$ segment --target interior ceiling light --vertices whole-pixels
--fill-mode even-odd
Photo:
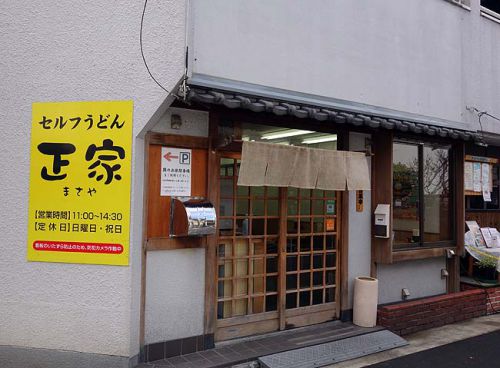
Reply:
[[[275,132],[262,135],[261,139],[271,140],[290,137],[314,133],[313,131],[303,130],[285,130],[283,131]]]
[[[311,144],[327,142],[337,141],[337,136],[335,135],[330,135],[328,136],[324,136],[311,138],[305,139],[302,142],[302,144]]]

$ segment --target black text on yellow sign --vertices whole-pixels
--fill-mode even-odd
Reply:
[[[34,103],[32,109],[30,185],[27,257],[31,261],[120,265],[128,265],[129,247],[131,166],[132,150],[131,146],[133,105],[132,101],[101,101],[89,102]]]

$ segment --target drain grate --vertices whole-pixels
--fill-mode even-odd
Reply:
[[[265,356],[258,359],[262,367],[269,368],[308,368],[321,367],[327,365],[357,358],[363,356],[402,346],[407,345],[407,341],[387,330],[383,330],[372,333],[348,338],[341,340],[293,350],[281,353]]]

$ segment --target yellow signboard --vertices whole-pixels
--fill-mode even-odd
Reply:
[[[92,102],[34,103],[32,107],[32,123],[28,243],[27,257],[29,261],[122,265],[128,265],[129,245],[132,118],[133,101]]]

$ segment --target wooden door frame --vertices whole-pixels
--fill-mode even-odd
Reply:
[[[342,312],[348,310],[348,231],[349,193],[345,191],[340,191],[338,197],[337,212],[338,218],[337,223],[339,236],[337,236],[337,263],[340,268],[337,274],[340,280],[336,280],[335,318],[342,319]],[[217,320],[217,297],[216,293],[217,261],[217,247],[218,235],[208,236],[206,245],[205,272],[204,334],[215,336]],[[209,132],[207,198],[215,205],[217,216],[219,216],[219,190],[218,185],[219,155],[217,151],[218,137],[218,128],[222,119],[234,119],[234,112],[216,109],[209,111]],[[286,293],[282,292],[283,288],[287,289],[282,276],[279,280],[278,289],[278,302],[279,330],[284,330],[286,322],[285,301]],[[338,135],[338,149],[348,150],[349,133],[348,129],[335,127],[330,133]],[[237,114],[244,121],[258,123],[258,114],[245,113],[241,115]],[[280,251],[278,261],[279,273],[286,265],[286,252]],[[286,211],[286,201],[281,200],[284,191],[280,190],[280,211],[283,211],[283,203]],[[325,309],[324,305],[311,306],[311,311],[318,312]],[[296,128],[301,123],[301,119],[290,120],[290,125]],[[282,243],[286,241],[286,237],[283,237],[280,229],[279,242],[279,246],[283,247]],[[280,216],[280,228],[286,224],[286,217]],[[323,125],[321,131],[330,130],[331,126],[326,129]],[[246,316],[248,321],[252,321],[252,315]],[[300,312],[293,311],[288,313],[293,315]],[[280,120],[281,126],[285,126]],[[270,314],[275,312],[264,312]]]

